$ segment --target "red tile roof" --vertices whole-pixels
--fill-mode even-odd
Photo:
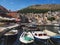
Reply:
[[[0,5],[0,10],[5,11],[3,12],[8,12],[8,10],[4,7]]]
[[[10,12],[6,15],[13,17],[14,18],[18,18],[17,14],[19,13],[15,12]]]

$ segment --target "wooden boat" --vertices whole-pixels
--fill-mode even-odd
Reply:
[[[21,42],[25,44],[33,43],[34,42],[34,38],[32,34],[29,32],[23,32],[20,37],[19,39],[20,41]]]

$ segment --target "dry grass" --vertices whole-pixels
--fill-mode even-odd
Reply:
[[[44,5],[33,5],[28,7],[28,8],[37,9],[60,9],[60,4],[46,4]]]

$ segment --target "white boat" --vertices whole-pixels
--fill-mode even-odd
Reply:
[[[18,34],[18,30],[12,30],[10,31],[3,35],[7,36],[12,35],[17,35]]]
[[[60,30],[58,30],[59,35],[60,34]]]
[[[32,34],[29,32],[23,32],[20,37],[19,39],[20,41],[21,42],[25,44],[32,43],[34,42],[34,38]]]
[[[36,31],[32,32],[32,33],[35,39],[36,43],[40,44],[41,43],[43,45],[48,45],[48,40],[50,39],[50,35],[49,37],[45,32],[41,31]]]
[[[45,29],[46,30],[43,30],[46,34],[50,36],[50,37],[58,35],[58,34],[49,30]]]
[[[56,23],[53,23],[54,26],[60,26],[60,24]]]
[[[33,34],[33,36],[38,39],[49,39],[51,37],[49,36],[44,32],[42,31],[35,31],[31,33]]]
[[[0,32],[3,32],[5,30],[14,28],[19,26],[19,24],[12,24],[11,26],[11,23],[9,27],[9,24],[7,27],[3,26],[4,27],[0,26]],[[16,30],[10,30],[13,32],[14,31],[18,31]]]

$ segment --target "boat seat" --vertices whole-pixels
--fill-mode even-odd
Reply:
[[[33,39],[27,36],[25,36],[25,40],[30,41]]]

